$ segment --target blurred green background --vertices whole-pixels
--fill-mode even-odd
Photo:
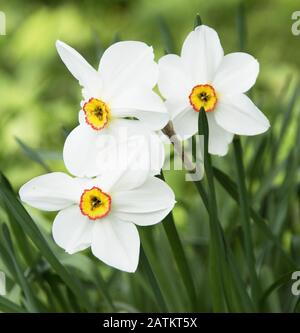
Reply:
[[[169,27],[177,54],[185,37],[193,28],[195,16],[199,12],[203,22],[218,31],[225,53],[237,51],[241,48],[238,35],[240,1],[155,0],[51,1],[6,1],[0,0],[0,10],[6,13],[7,27],[7,36],[0,36],[0,169],[8,178],[16,190],[29,179],[45,172],[45,166],[33,162],[24,144],[33,149],[50,170],[64,170],[61,154],[66,133],[76,125],[81,94],[77,81],[71,76],[56,53],[55,42],[58,38],[74,47],[93,65],[97,66],[102,51],[116,40],[141,40],[154,47],[156,59],[163,55],[167,47],[165,26]],[[270,120],[272,128],[270,132],[261,136],[243,139],[252,204],[269,222],[285,251],[299,264],[300,260],[299,167],[299,151],[294,150],[299,144],[299,104],[297,87],[300,67],[300,36],[294,36],[291,31],[293,12],[300,9],[295,0],[244,1],[246,28],[245,51],[255,56],[260,64],[260,74],[256,85],[251,94],[252,98]],[[184,181],[185,172],[166,172],[167,180],[174,189],[178,203],[174,211],[175,220],[184,243],[192,269],[199,298],[198,310],[207,311],[211,310],[211,300],[207,285],[207,249],[208,239],[207,216],[193,185]],[[93,259],[110,279],[119,274],[112,292],[123,305],[127,302],[126,309],[153,310],[153,303],[145,304],[137,288],[143,285],[138,276],[134,278],[122,273],[117,273]],[[222,222],[241,267],[241,272],[247,277],[240,249],[242,245],[240,234],[237,207],[222,189],[218,188],[218,200]],[[262,274],[262,285],[269,285],[287,271],[287,264],[259,234],[255,236],[256,252]],[[173,258],[165,265],[171,255],[161,226],[149,229],[157,241],[155,245],[158,258],[163,258],[161,268],[167,279],[177,274]],[[166,297],[173,310],[184,311],[188,309],[178,290],[182,290],[181,281],[166,286]],[[278,293],[270,301],[268,311],[283,311],[289,302],[286,295]],[[234,176],[232,148],[226,158],[214,158],[215,165]],[[32,215],[45,230],[50,231],[52,215],[29,209]],[[79,268],[82,258],[74,256],[76,264]],[[58,254],[63,256],[62,251],[53,245]],[[286,182],[292,168],[292,179]]]

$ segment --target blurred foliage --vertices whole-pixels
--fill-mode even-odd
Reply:
[[[237,31],[239,1],[157,0],[49,1],[0,0],[0,10],[5,11],[7,22],[7,35],[0,38],[0,169],[7,177],[15,190],[31,178],[44,173],[45,169],[64,170],[61,154],[66,132],[77,124],[78,110],[81,97],[78,84],[62,63],[55,50],[55,40],[60,39],[73,46],[96,67],[103,50],[118,38],[126,40],[141,40],[153,45],[157,59],[168,49],[174,48],[178,53],[185,37],[192,29],[195,16],[199,12],[204,23],[218,30],[225,53],[238,51],[241,47]],[[259,59],[261,71],[256,86],[251,92],[251,97],[270,120],[272,129],[264,135],[242,139],[247,176],[252,206],[265,221],[274,238],[268,236],[253,222],[255,249],[259,277],[264,293],[275,282],[278,290],[262,295],[261,311],[296,311],[297,300],[290,292],[290,272],[300,265],[300,181],[299,158],[300,136],[299,83],[300,57],[299,38],[291,34],[291,13],[298,9],[294,0],[244,1],[246,25],[245,50]],[[154,311],[164,309],[153,292],[157,280],[169,311],[190,311],[190,303],[179,274],[162,225],[140,230],[146,253],[154,274],[151,279],[146,261],[142,259],[138,272],[134,275],[122,273],[107,267],[91,256],[89,251],[71,256],[67,255],[52,242],[50,232],[53,215],[28,208],[30,213],[42,232],[44,241],[30,236],[16,220],[9,209],[0,210],[0,222],[9,225],[13,240],[11,245],[9,231],[2,229],[0,246],[1,258],[0,267],[8,276],[8,297],[12,304],[0,300],[3,309],[11,310],[66,311],[92,310],[97,311]],[[208,245],[209,241],[208,216],[193,184],[184,181],[184,171],[165,172],[166,180],[174,188],[178,202],[174,211],[175,222],[182,240],[197,291],[197,305],[193,309],[200,311],[211,311],[211,293],[208,287]],[[218,183],[217,192],[220,218],[243,280],[248,283],[247,264],[244,259],[239,207]],[[47,256],[47,248],[40,252],[36,250],[45,240],[56,257],[77,279],[89,301],[83,302],[73,285],[68,285],[68,277]],[[213,158],[214,165],[235,179],[236,175],[232,146],[226,158]],[[7,207],[2,193],[2,206]],[[20,278],[20,272],[24,272],[25,279]],[[17,253],[15,263],[12,253]]]

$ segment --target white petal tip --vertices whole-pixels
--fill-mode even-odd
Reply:
[[[215,153],[211,152],[210,154],[220,157],[223,157],[227,155],[228,151],[228,150],[225,152],[219,152]]]
[[[137,265],[135,268],[121,269],[123,271],[128,273],[132,273],[131,274],[136,272],[137,268]]]
[[[250,132],[247,134],[240,134],[243,135],[253,136],[262,134],[268,131],[270,127],[270,124],[267,118],[266,119],[266,120],[264,124],[261,124],[261,127],[255,130]]]
[[[138,262],[136,262],[133,266],[133,263],[128,263],[124,264],[124,262],[122,265],[118,266],[117,265],[115,266],[111,265],[111,267],[113,267],[122,271],[129,273],[135,273],[137,269],[138,265]]]
[[[55,44],[57,49],[64,46],[65,44],[65,43],[59,40],[56,40]]]
[[[69,51],[73,52],[73,49],[67,44],[60,40],[56,40],[55,44],[56,46],[57,51],[61,57],[64,54],[61,52]]]
[[[74,250],[70,249],[65,249],[65,252],[70,255],[72,255],[76,252]]]

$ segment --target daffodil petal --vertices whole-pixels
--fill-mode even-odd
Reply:
[[[207,117],[209,126],[209,153],[215,155],[224,156],[227,154],[229,146],[233,139],[233,134],[227,131],[218,125],[216,121],[213,113],[206,113]]]
[[[190,93],[193,87],[192,78],[186,70],[184,66],[181,58],[177,55],[173,54],[163,56],[158,62],[159,68],[159,73],[158,86],[161,93],[166,99],[176,99],[179,103],[187,100],[187,97]]]
[[[96,221],[93,231],[92,244],[91,248],[94,255],[99,259],[108,265],[127,272],[135,272],[138,264],[140,243],[139,235],[135,225],[131,223],[126,223],[117,219],[111,215],[100,220]]]
[[[163,181],[154,177],[150,177],[141,187],[128,191],[122,191],[115,193],[113,197],[114,205],[114,214],[123,220],[131,222],[140,225],[152,225],[161,222],[164,218],[172,209],[175,203],[175,198],[174,193],[170,187]]]
[[[130,125],[132,128],[132,134],[130,140],[128,140],[132,142],[133,151],[137,150],[137,153],[132,154],[137,154],[141,162],[140,164],[147,166],[147,160],[149,164],[149,167],[150,175],[156,175],[160,174],[162,168],[164,163],[165,157],[164,145],[162,141],[156,132],[150,131],[147,127],[142,124],[140,124],[138,129],[131,122]],[[140,168],[136,168],[137,170]],[[146,169],[146,167],[143,168]]]
[[[102,87],[102,81],[98,72],[81,56],[78,52],[68,45],[60,41],[56,41],[56,47],[58,52],[62,60],[73,76],[78,80],[80,84],[84,89],[84,96],[86,100],[90,97],[97,96],[100,94]]]
[[[94,180],[94,185],[100,188],[104,191],[113,194],[119,191],[126,190],[130,190],[139,186],[145,182],[149,175],[149,173],[144,170],[132,170],[130,167],[126,168],[121,167],[119,168],[113,167],[109,172],[105,172]]]
[[[153,48],[142,42],[134,41],[123,41],[111,45],[104,53],[100,61],[99,67],[99,71],[104,83],[105,89],[105,93],[107,100],[109,103],[123,91],[125,91],[129,88],[133,87],[143,87],[152,89],[156,85],[158,77],[158,67],[154,60]]]
[[[188,35],[183,44],[181,55],[183,63],[186,69],[191,76],[194,84],[206,84],[211,82],[217,69],[220,64],[224,54],[218,35],[215,30],[205,25],[202,25],[198,27]]]
[[[164,162],[164,146],[157,134],[151,131],[138,121],[122,119],[114,119],[108,129],[97,131],[90,128],[84,124],[78,126],[68,136],[65,143],[63,156],[66,167],[73,174],[79,177],[91,177],[99,175],[108,171],[118,173],[123,170],[128,169],[132,174],[137,173],[145,174],[145,176],[158,174]]]
[[[254,84],[257,78],[259,71],[259,64],[257,60],[252,56],[246,53],[236,52],[237,53],[232,53],[225,56],[224,57],[217,71],[213,81],[213,85],[217,92],[221,94],[225,93],[230,94],[243,93],[249,90]]]
[[[161,210],[174,205],[175,201],[174,193],[167,183],[155,177],[151,177],[139,187],[128,191],[121,191],[117,192],[114,196],[115,212],[134,213],[150,213],[156,211]]]
[[[242,135],[255,135],[260,134],[268,130],[270,126],[268,119],[265,116],[246,95],[242,94],[238,94],[236,95],[228,96],[224,96],[220,99],[217,107],[214,114],[216,121],[221,127],[230,132],[235,134]]]
[[[120,141],[117,162],[112,165],[109,169],[109,172],[105,172],[97,178],[97,182],[101,185],[103,189],[109,192],[124,191],[130,190],[138,187],[144,183],[149,176],[153,176],[159,174],[164,162],[164,146],[160,138],[156,133],[152,132],[147,133],[147,129],[142,126],[137,127],[131,124],[133,121],[125,120],[118,120],[118,125],[113,129],[120,134],[123,128],[121,123],[130,123],[130,127],[134,130],[127,140],[120,138],[119,141]]]
[[[76,127],[68,136],[65,142],[63,152],[63,157],[65,165],[69,172],[74,175],[78,177],[90,177],[94,176],[98,174],[99,166],[97,163],[97,159],[101,153],[104,159],[109,152],[105,146],[101,148],[98,138],[98,132],[89,127],[85,123]]]
[[[148,127],[153,130],[159,130],[163,128],[167,123],[169,119],[169,115],[163,102],[161,98],[154,92],[150,89],[146,89],[142,87],[134,87],[120,92],[112,101],[110,105],[113,114],[117,117],[135,117],[143,122]]]
[[[198,117],[199,113],[193,110],[192,106],[188,106],[184,111],[179,113],[173,120],[173,124],[175,132],[179,136],[181,140],[185,140],[189,138],[198,132]]]
[[[59,172],[55,172],[47,174],[34,178],[22,186],[19,193],[21,200],[33,207],[47,211],[56,211],[67,207],[79,202],[80,196],[80,187],[76,181],[71,177],[64,173]]]
[[[85,125],[87,124],[85,116],[85,112],[82,110],[80,110],[78,116],[78,118],[79,124],[83,125],[81,124]]]
[[[55,242],[68,253],[72,254],[90,247],[92,240],[92,233],[94,226],[95,222],[90,220],[80,212],[79,206],[72,206],[59,212],[56,217],[53,224],[52,229],[52,234]]]
[[[167,99],[165,102],[165,105],[170,115],[171,120],[175,118],[177,116],[182,112],[188,108],[191,108],[190,104],[187,97],[184,99],[182,99],[180,100],[176,98]]]
[[[209,129],[209,152],[212,154],[222,156],[226,155],[228,150],[228,144],[233,140],[233,134],[228,132],[223,128],[218,125],[214,118],[213,112],[211,113],[207,112],[206,114],[208,119]],[[185,140],[198,133],[198,121],[199,113],[194,111],[191,107],[187,107],[184,111],[180,113],[173,119],[173,123],[174,129],[180,140]]]
[[[164,218],[170,213],[174,206],[173,204],[172,206],[170,206],[165,209],[155,211],[150,214],[151,213],[128,213],[122,212],[114,214],[119,218],[125,223],[133,223],[139,226],[148,226],[157,224],[163,221]]]

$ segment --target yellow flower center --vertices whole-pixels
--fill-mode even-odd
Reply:
[[[93,188],[85,190],[81,196],[80,203],[80,209],[83,215],[87,215],[89,219],[94,220],[102,218],[107,215],[110,211],[111,207],[111,196],[104,192],[98,187],[93,187]]]
[[[85,117],[86,121],[92,128],[96,130],[100,130],[107,126],[108,122],[110,118],[110,109],[107,104],[100,100],[95,98],[90,98],[88,102],[85,103],[83,107],[83,111],[85,112]]]
[[[190,95],[189,96],[190,103],[193,107],[196,112],[199,112],[202,106],[204,108],[206,112],[210,112],[213,111],[216,105],[217,101],[217,97],[214,88],[210,85],[207,84],[203,85],[196,85],[192,90]]]

